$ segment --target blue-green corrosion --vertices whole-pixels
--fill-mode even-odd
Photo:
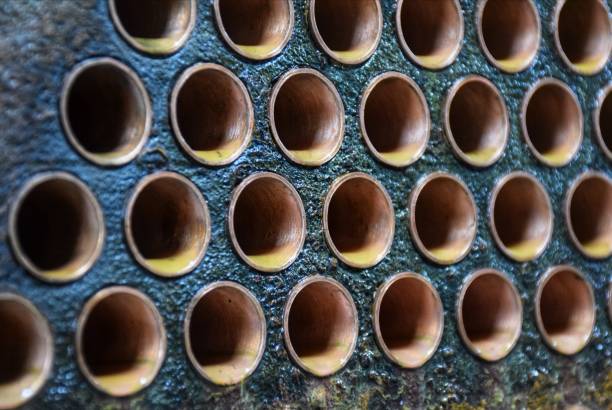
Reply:
[[[117,33],[110,20],[106,0],[15,0],[0,2],[0,174],[0,287],[21,293],[32,300],[50,320],[55,340],[55,361],[52,376],[40,394],[26,406],[30,408],[220,408],[294,408],[317,407],[360,408],[561,408],[578,402],[592,409],[612,407],[612,328],[605,309],[605,288],[612,275],[610,260],[595,262],[584,259],[570,243],[562,211],[564,193],[577,175],[591,168],[612,176],[612,167],[594,141],[592,117],[597,91],[612,79],[612,64],[592,78],[573,74],[563,63],[554,46],[552,30],[553,0],[537,0],[542,26],[542,43],[535,63],[522,74],[504,75],[486,61],[477,41],[473,0],[461,0],[466,25],[465,42],[456,62],[440,73],[417,68],[402,53],[395,33],[395,0],[383,0],[384,31],[380,45],[371,59],[357,68],[338,65],[317,48],[308,30],[306,1],[295,0],[295,31],[283,54],[265,63],[251,63],[232,53],[222,40],[214,23],[211,1],[199,1],[196,27],[184,48],[168,58],[153,58],[135,52]],[[103,255],[84,278],[68,285],[49,285],[32,278],[15,261],[7,241],[7,211],[12,197],[30,176],[46,170],[65,170],[79,176],[90,186],[103,207],[107,231]],[[97,290],[113,284],[126,284],[146,292],[158,306],[168,332],[168,353],[160,372],[150,388],[123,400],[106,397],[89,385],[77,367],[74,345],[75,321],[85,300]],[[112,56],[130,65],[141,76],[152,98],[154,119],[151,137],[141,155],[129,165],[116,169],[102,169],[80,158],[68,144],[60,124],[58,105],[63,77],[77,63],[92,56]],[[206,196],[212,217],[212,240],[203,262],[190,275],[170,281],[154,277],[136,264],[128,251],[122,227],[125,199],[140,178],[159,169],[178,171],[191,179]],[[191,161],[178,147],[169,124],[168,106],[170,91],[181,72],[196,62],[216,62],[229,68],[246,83],[255,105],[256,126],[252,143],[236,162],[223,168],[206,168]],[[184,350],[182,326],[187,304],[200,288],[216,280],[235,280],[253,291],[267,314],[268,346],[258,369],[242,385],[218,388],[203,381],[189,363]],[[278,172],[292,181],[303,199],[308,219],[308,233],[303,251],[290,269],[275,275],[263,275],[247,267],[232,250],[225,223],[231,189],[247,176],[262,170]],[[301,372],[289,359],[282,340],[282,312],[288,292],[301,279],[311,274],[326,274],[345,284],[357,302],[360,321],[357,349],[346,367],[331,378],[319,379]],[[283,157],[273,142],[267,118],[268,96],[276,78],[293,67],[314,67],[330,78],[338,88],[346,108],[346,135],[339,153],[329,163],[314,170],[296,166]],[[352,170],[370,173],[383,183],[393,199],[397,227],[391,252],[378,266],[363,270],[350,269],[335,259],[326,245],[321,224],[323,198],[333,179]],[[374,292],[384,279],[399,271],[416,271],[431,279],[441,295],[445,310],[444,335],[438,352],[419,370],[402,370],[387,361],[375,344],[370,316]],[[375,161],[363,143],[358,124],[358,102],[367,82],[377,75],[390,69],[405,73],[420,85],[431,108],[432,136],[422,159],[403,170],[390,169]],[[476,242],[466,260],[447,268],[429,264],[416,250],[409,237],[407,199],[418,178],[438,169],[461,175],[474,194],[480,215]],[[488,365],[469,354],[457,335],[454,313],[456,293],[467,274],[481,267],[494,267],[509,274],[519,289],[525,308],[522,333],[516,348],[503,361]],[[511,115],[511,136],[503,158],[488,170],[476,170],[459,163],[444,140],[440,108],[447,89],[458,77],[477,72],[492,80],[503,93]],[[555,206],[554,237],[543,255],[534,262],[516,263],[506,259],[495,246],[486,220],[488,199],[497,177],[518,169],[534,173],[546,187]],[[537,280],[549,266],[568,262],[583,271],[594,286],[598,311],[592,342],[576,357],[562,357],[546,348],[535,326],[532,306]],[[566,167],[552,170],[537,163],[521,136],[518,112],[524,93],[537,79],[552,75],[569,84],[579,98],[585,119],[584,140],[576,158]]]

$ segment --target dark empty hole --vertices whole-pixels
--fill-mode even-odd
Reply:
[[[319,34],[329,49],[333,52],[359,51],[364,55],[375,45],[380,29],[378,11],[374,0],[317,0],[315,6],[315,19]]]
[[[607,61],[611,39],[610,34],[610,25],[608,13],[602,1],[594,0],[567,0],[563,4],[559,17],[557,30],[561,47],[569,60],[573,64],[592,64],[597,67],[603,65]],[[597,71],[597,69],[590,69],[586,71]]]
[[[541,319],[546,333],[552,338],[562,337],[567,339],[556,339],[564,345],[559,347],[560,349],[575,348],[583,344],[590,333],[594,315],[594,309],[592,296],[586,283],[581,277],[571,270],[560,270],[552,275],[543,287],[539,303]]]
[[[381,153],[394,152],[411,145],[416,145],[420,146],[425,143],[428,135],[427,122],[427,111],[417,91],[405,80],[398,78],[387,78],[377,83],[367,98],[364,114],[364,122],[367,136],[376,150]]]
[[[454,0],[404,0],[401,9],[401,26],[403,38],[411,52],[418,57],[436,56],[440,59],[449,59],[461,42],[461,18],[460,13]]]
[[[328,225],[329,233],[334,244],[340,253],[345,253],[357,251],[365,251],[369,248],[381,253],[385,248],[392,233],[394,221],[393,211],[383,193],[375,183],[362,177],[348,179],[341,184],[333,194],[330,200],[328,208]]]
[[[537,13],[530,0],[487,0],[482,16],[482,33],[486,47],[491,55],[497,60],[505,60],[518,58],[528,62],[537,51],[539,38]]]
[[[189,0],[114,0],[116,11],[121,24],[127,33],[131,36],[140,39],[153,39],[179,37],[189,28],[190,16],[192,12],[191,5]]]
[[[502,346],[512,341],[517,327],[520,326],[520,307],[516,301],[516,296],[510,284],[500,277],[493,274],[484,274],[475,279],[469,286],[462,301],[462,316],[464,328],[467,336],[471,342],[477,345],[481,343],[495,343]]]
[[[471,243],[475,230],[475,211],[474,206],[468,194],[462,186],[451,178],[439,177],[427,182],[416,198],[415,218],[418,235],[425,248],[430,251],[447,248],[457,258]]]
[[[580,109],[569,92],[557,84],[546,84],[537,88],[527,103],[526,118],[527,136],[536,150],[543,156],[554,154],[558,150],[565,151],[564,158],[571,157],[580,141]]]
[[[33,368],[42,366],[37,362],[41,360],[39,352],[44,342],[43,337],[38,330],[33,315],[24,307],[17,302],[9,301],[0,301],[0,343],[0,378],[0,387],[18,382],[28,374]]]
[[[248,137],[249,104],[240,86],[227,74],[215,69],[203,69],[191,75],[181,87],[178,95],[176,108],[177,120],[181,135],[190,148],[196,151],[208,151],[220,149],[234,141],[241,141]]]
[[[440,307],[431,289],[421,281],[413,278],[404,278],[396,281],[388,288],[384,295],[380,306],[379,317],[381,334],[385,344],[400,360],[407,361],[411,358],[399,356],[408,356],[400,351],[393,352],[396,349],[409,349],[411,355],[420,355],[424,360],[434,346],[441,330]]]
[[[263,177],[251,181],[241,192],[236,202],[234,213],[234,227],[237,241],[243,252],[248,256],[263,255],[281,251],[285,246],[289,246],[294,250],[299,246],[303,225],[299,201],[290,189],[282,182],[270,177]]]
[[[79,187],[70,182],[61,180],[48,180],[33,187],[25,196],[17,212],[17,235],[20,247],[29,260],[39,269],[48,271],[62,268],[88,258],[93,251],[98,234],[93,206]]]
[[[136,145],[144,136],[144,130],[146,123],[146,115],[145,100],[134,80],[123,69],[111,64],[98,64],[86,68],[75,78],[68,91],[67,109],[68,121],[74,137],[85,150],[94,154],[107,154],[128,150]]]
[[[124,374],[132,371],[155,360],[157,356],[157,351],[160,347],[160,334],[155,316],[139,297],[125,293],[116,293],[108,296],[98,302],[89,313],[83,325],[82,341],[83,357],[89,371],[95,377]],[[135,383],[140,384],[140,376],[149,376],[148,370],[144,370],[138,375],[133,375]]]
[[[319,149],[323,148],[327,151],[333,150],[342,136],[340,133],[343,113],[335,94],[323,80],[312,74],[302,73],[290,77],[282,85],[276,97],[274,104],[274,126],[280,140],[287,150],[294,151]]]
[[[290,6],[286,0],[219,0],[219,6],[223,27],[233,42],[242,46],[257,46],[264,45],[277,46],[281,44],[291,26],[290,15]]]
[[[607,246],[612,249],[612,185],[602,177],[591,177],[585,179],[578,185],[573,194],[570,201],[570,215],[571,227],[579,242],[584,246],[588,245],[594,241],[601,240],[605,241]]]
[[[149,183],[138,193],[132,209],[131,218],[133,236],[137,249],[145,259],[161,259],[175,256],[187,250],[203,240],[205,229],[200,201],[186,184],[172,178],[159,178]]]
[[[260,317],[254,303],[240,290],[230,287],[219,287],[205,294],[195,307],[192,314],[189,330],[192,351],[198,363],[207,371],[212,371],[207,366],[219,366],[223,368],[220,375],[214,374],[208,375],[218,382],[235,382],[248,374],[255,365],[263,336],[261,329],[262,323],[265,319]]]
[[[551,228],[550,223],[551,210],[549,208],[546,196],[535,182],[525,177],[514,177],[506,182],[499,191],[495,199],[494,210],[494,220],[495,228],[500,239],[506,247],[516,246],[526,242],[533,241],[537,242],[537,248],[540,249],[546,241]]]
[[[323,282],[314,282],[302,289],[294,299],[289,312],[288,329],[292,347],[300,359],[314,356],[327,361],[331,364],[341,362],[349,352],[350,345],[355,336],[355,318],[349,302],[341,291],[335,285]]]
[[[612,152],[612,91],[608,91],[602,103],[599,115],[599,128],[601,135],[602,140],[606,147],[607,147],[608,151]]]
[[[449,117],[451,136],[461,151],[466,154],[474,153],[483,150],[492,150],[493,154],[487,155],[487,162],[498,151],[503,147],[506,136],[506,116],[503,104],[500,100],[500,95],[491,85],[477,80],[464,82],[457,90],[451,101]]]

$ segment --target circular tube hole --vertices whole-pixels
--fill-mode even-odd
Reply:
[[[477,223],[477,212],[473,198],[469,190],[459,178],[446,173],[439,172],[431,174],[424,178],[413,191],[410,201],[410,229],[413,240],[422,254],[429,259],[439,264],[446,265],[461,261],[469,252],[476,235]]]
[[[581,145],[583,122],[582,112],[577,98],[571,89],[565,84],[553,78],[547,78],[539,81],[530,89],[525,98],[522,109],[522,128],[527,144],[537,159],[546,165],[553,167],[558,167],[568,164],[576,154]]]
[[[173,172],[157,172],[142,179],[136,186],[128,204],[125,220],[125,228],[128,245],[138,263],[154,274],[165,277],[176,277],[192,271],[200,262],[204,256],[209,242],[211,229],[208,208],[205,200],[196,186],[186,178]]]
[[[338,371],[344,367],[353,353],[356,344],[358,332],[358,319],[356,307],[350,294],[341,284],[330,278],[319,276],[315,276],[306,279],[299,283],[290,293],[284,312],[284,337],[287,349],[292,360],[305,371],[320,377],[328,376]]]
[[[481,46],[487,58],[494,66],[507,73],[516,73],[524,70],[531,64],[538,52],[540,40],[540,25],[538,13],[533,0],[482,0],[479,7],[478,16],[478,33]]]
[[[151,300],[141,292],[130,287],[116,286],[103,289],[97,293],[86,302],[77,323],[76,346],[78,363],[82,372],[92,385],[101,391],[112,396],[121,397],[133,394],[145,388],[153,381],[161,366],[165,355],[166,345],[166,336],[162,318]]]
[[[265,350],[266,332],[266,321],[263,310],[254,295],[241,285],[231,282],[216,282],[201,290],[192,301],[189,307],[185,321],[185,342],[189,358],[200,375],[210,382],[220,385],[229,385],[239,383],[251,375],[258,365]]]
[[[264,60],[269,59],[281,53],[291,37],[294,24],[294,11],[292,1],[288,0],[251,0],[246,2],[242,0],[215,0],[213,4],[218,28],[224,40],[233,51],[246,58],[253,60]]]
[[[558,0],[555,18],[555,40],[559,54],[572,71],[584,75],[592,75],[601,71],[607,64],[612,46],[612,39],[611,26],[607,8],[603,0]]]
[[[27,181],[17,196],[9,215],[9,231],[16,258],[28,271],[40,279],[49,282],[68,282],[82,277],[93,265],[100,255],[103,245],[105,233],[104,221],[101,208],[93,194],[85,184],[72,175],[61,172],[52,172],[38,175]]]
[[[574,268],[569,266],[558,266],[551,269],[543,276],[538,285],[535,304],[536,323],[544,340],[549,347],[564,355],[573,355],[582,350],[587,344],[591,336],[595,321],[595,304],[593,292],[591,286],[582,274]]]
[[[522,303],[517,290],[508,277],[500,272],[490,269],[484,269],[474,273],[467,278],[459,294],[457,310],[458,330],[463,341],[471,352],[482,359],[488,361],[497,361],[507,356],[515,345],[521,332],[522,318]]]
[[[217,166],[229,164],[240,156],[250,142],[254,124],[254,111],[248,91],[243,83],[230,71],[221,65],[206,63],[200,63],[189,68],[181,75],[172,92],[170,113],[173,130],[179,143],[186,153],[197,162],[211,166]]]
[[[5,409],[15,408],[24,404],[40,391],[50,374],[53,361],[53,341],[51,331],[46,320],[34,305],[24,298],[13,293],[0,293],[0,357],[0,408]]]
[[[612,82],[601,92],[597,107],[594,114],[594,126],[597,139],[601,148],[608,159],[612,160]]]
[[[514,172],[504,177],[496,186],[492,194],[490,209],[490,224],[495,241],[504,254],[516,261],[523,262],[535,259],[543,253],[551,239],[553,228],[553,212],[549,197],[545,189],[538,180],[531,175],[523,172]]]
[[[116,166],[128,163],[138,155],[148,139],[151,127],[152,113],[148,94],[142,82],[135,72],[119,61],[109,58],[96,58],[84,62],[76,66],[66,78],[61,99],[61,112],[62,122],[68,139],[79,154],[95,164],[105,166]]]
[[[152,4],[147,0],[109,0],[110,12],[114,23],[118,31],[131,46],[142,52],[154,55],[167,55],[175,52],[183,46],[189,37],[194,26],[197,12],[196,7],[196,0],[159,0]]]
[[[491,165],[501,157],[506,146],[509,132],[509,123],[507,110],[504,100],[496,86],[484,77],[472,75],[464,78],[455,83],[449,91],[444,108],[445,134],[456,156],[473,167],[486,167]]]
[[[273,136],[278,146],[289,159],[298,164],[309,166],[318,166],[332,159],[341,146],[344,134],[344,108],[341,98],[332,82],[316,70],[310,69],[294,69],[284,74],[274,87],[271,94],[269,112],[270,123]]]
[[[387,280],[379,289],[375,297],[373,318],[375,335],[378,343],[385,355],[393,362],[404,368],[418,368],[425,364],[433,355],[437,349],[442,336],[444,317],[443,307],[438,293],[428,280],[419,275],[412,273],[400,273]]]
[[[347,64],[360,64],[370,58],[378,46],[382,34],[383,20],[381,8],[379,0],[311,0],[309,13],[311,29],[318,44],[330,57],[340,63]]]
[[[566,220],[570,236],[574,244],[585,256],[595,259],[604,259],[612,255],[612,180],[602,173],[592,172],[585,172],[575,181],[568,191],[566,205]]]
[[[375,179],[367,174],[356,172],[347,174],[336,179],[331,186],[325,199],[323,215],[323,226],[327,242],[333,253],[344,263],[354,268],[365,268],[373,266],[380,262],[388,253],[393,241],[395,225],[395,217],[392,202],[385,188]]]
[[[292,185],[280,175],[268,172],[261,172],[249,176],[234,190],[229,209],[229,227],[231,240],[236,251],[243,260],[250,266],[262,272],[277,272],[283,270],[293,263],[301,251],[305,239],[306,229],[306,219],[302,201],[298,193]]]
[[[462,12],[458,0],[399,0],[397,5],[396,20],[398,35],[401,47],[408,57],[416,64],[424,68],[435,70],[444,68],[453,63],[460,51],[463,42],[464,32]]]
[[[388,72],[377,77],[369,84],[362,98],[360,109],[360,122],[362,134],[368,147],[374,156],[383,163],[396,167],[402,167],[412,164],[422,155],[426,148],[429,137],[430,127],[429,111],[425,97],[417,84],[407,76],[396,72]]]

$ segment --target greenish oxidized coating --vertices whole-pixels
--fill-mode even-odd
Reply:
[[[534,64],[521,74],[505,75],[488,63],[480,50],[475,27],[474,0],[461,0],[467,36],[457,61],[440,73],[419,69],[403,55],[395,34],[395,0],[383,0],[384,30],[380,47],[369,61],[359,67],[338,66],[316,47],[308,29],[306,0],[295,0],[296,23],[293,37],[281,56],[264,63],[247,62],[228,50],[216,29],[210,1],[199,1],[196,27],[184,48],[168,58],[153,58],[135,52],[119,35],[111,23],[106,0],[24,0],[0,2],[0,126],[2,135],[0,205],[0,288],[16,291],[31,299],[50,320],[55,338],[56,354],[52,378],[27,408],[191,408],[198,406],[225,408],[333,407],[346,408],[561,408],[578,402],[593,409],[612,407],[612,328],[605,309],[605,291],[612,274],[612,261],[588,261],[570,244],[562,209],[564,193],[576,176],[590,168],[612,175],[612,167],[594,141],[591,116],[598,90],[612,79],[612,64],[592,78],[573,74],[561,61],[554,46],[551,22],[554,0],[537,0],[542,26],[541,48]],[[24,182],[34,174],[49,170],[65,170],[79,176],[92,188],[103,208],[108,231],[103,254],[92,270],[80,280],[67,285],[49,285],[36,280],[17,265],[8,244],[7,221],[9,202]],[[89,385],[77,367],[74,345],[76,319],[86,299],[102,287],[114,284],[130,285],[147,293],[159,307],[168,331],[168,353],[160,373],[150,388],[123,400],[106,397]],[[92,56],[111,56],[127,63],[140,74],[151,96],[154,109],[153,133],[142,154],[130,164],[117,169],[102,169],[80,158],[67,142],[60,124],[58,109],[63,77],[76,63]],[[147,273],[131,258],[123,234],[124,205],[137,180],[156,170],[174,170],[187,176],[199,187],[208,201],[212,220],[212,240],[204,260],[193,273],[174,280],[164,280]],[[203,60],[227,66],[246,83],[254,103],[256,120],[254,139],[243,155],[232,165],[216,169],[196,165],[179,149],[169,126],[168,97],[177,78],[185,68]],[[259,298],[268,320],[268,345],[260,366],[242,385],[218,388],[203,381],[189,363],[184,350],[182,329],[186,306],[200,288],[216,280],[234,280],[248,287]],[[262,275],[244,265],[232,250],[225,223],[231,190],[247,175],[265,170],[277,172],[289,178],[302,196],[308,218],[308,233],[303,251],[294,265],[278,275]],[[297,369],[289,359],[282,340],[282,312],[289,290],[301,279],[311,274],[326,274],[345,284],[358,304],[360,331],[356,351],[344,370],[327,379],[318,379]],[[276,78],[293,67],[314,67],[334,81],[346,106],[346,135],[340,152],[327,164],[313,170],[294,165],[281,155],[273,141],[267,119],[268,96]],[[393,199],[397,227],[391,252],[378,266],[363,270],[348,269],[334,258],[325,243],[321,221],[324,196],[333,179],[352,170],[370,173],[382,182]],[[388,276],[401,271],[416,271],[431,279],[441,295],[445,310],[445,327],[440,349],[422,369],[401,370],[385,359],[375,343],[369,312],[375,290]],[[432,135],[424,157],[404,170],[390,169],[375,161],[366,148],[359,131],[358,108],[362,91],[373,77],[389,69],[406,73],[421,86],[431,109]],[[407,197],[419,178],[438,169],[461,175],[474,194],[480,215],[477,238],[467,259],[448,267],[432,265],[417,253],[408,233]],[[454,316],[456,294],[464,277],[481,267],[493,267],[509,274],[519,289],[525,309],[522,335],[514,351],[499,363],[487,364],[470,355],[458,337]],[[451,82],[469,73],[479,73],[492,80],[503,93],[510,113],[511,136],[503,158],[488,170],[476,170],[459,163],[443,138],[440,106]],[[504,257],[495,246],[486,220],[489,195],[497,178],[518,168],[535,174],[546,187],[554,204],[555,227],[552,241],[543,256],[531,263],[515,263]],[[562,357],[546,348],[535,327],[532,302],[538,278],[550,265],[570,263],[584,272],[594,286],[598,311],[593,338],[585,350],[573,358]],[[551,75],[568,83],[578,96],[585,116],[585,137],[577,157],[567,166],[557,170],[544,167],[537,162],[522,138],[518,116],[523,95],[537,79]]]

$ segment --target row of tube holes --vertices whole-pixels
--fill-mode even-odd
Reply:
[[[105,234],[102,211],[92,192],[78,179],[66,173],[45,173],[28,180],[9,211],[9,234],[17,260],[30,272],[46,282],[65,282],[77,279],[90,269],[101,253]],[[149,297],[129,287],[108,287],[88,299],[78,321],[76,338],[77,358],[83,374],[100,390],[116,397],[132,394],[150,384],[161,366],[167,348],[163,320]],[[119,166],[134,159],[146,143],[153,116],[147,91],[133,70],[112,58],[99,58],[82,62],[67,76],[61,102],[62,120],[68,138],[80,155],[101,166]],[[178,173],[160,172],[141,179],[128,202],[124,228],[129,247],[139,264],[159,276],[176,277],[190,272],[201,262],[210,239],[210,221],[205,199],[197,187]],[[184,71],[172,92],[170,115],[174,133],[183,150],[197,162],[211,166],[228,165],[242,153],[250,141],[254,123],[253,105],[245,85],[228,69],[215,64],[198,64]],[[197,371],[208,381],[223,385],[238,383],[255,371],[265,349],[266,319],[255,295],[234,282],[216,282],[199,291],[187,310],[184,333],[187,354]],[[233,191],[228,226],[235,251],[249,266],[264,272],[281,272],[297,258],[306,234],[305,212],[299,194],[283,176],[267,172],[251,175]],[[289,295],[283,319],[286,350],[297,365],[318,377],[332,374],[344,367],[355,347],[358,327],[357,312],[349,292],[337,280],[315,275],[300,282]],[[272,90],[269,107],[270,126],[276,143],[290,161],[315,167],[328,161],[339,151],[344,132],[344,103],[331,81],[314,69],[295,69],[283,74]],[[351,173],[334,180],[323,205],[323,229],[330,249],[341,261],[354,268],[374,267],[390,250],[395,226],[394,208],[383,186],[367,174]],[[373,329],[380,348],[391,361],[404,368],[420,367],[434,354],[442,335],[444,315],[439,295],[427,279],[411,272],[390,277],[378,290],[373,305]],[[377,160],[394,167],[408,166],[423,154],[429,137],[430,123],[427,102],[417,84],[402,73],[388,72],[373,79],[363,94],[359,120],[365,142]],[[468,254],[476,233],[477,213],[471,193],[457,176],[435,172],[422,178],[410,196],[410,232],[417,249],[428,259],[444,265],[458,262]],[[519,338],[522,320],[522,301],[507,274],[485,268],[466,277],[457,302],[457,329],[469,350],[486,361],[500,360],[510,352]],[[444,132],[457,158],[474,167],[488,167],[501,157],[510,131],[505,102],[493,83],[475,74],[455,82],[444,103]],[[0,337],[7,365],[0,373],[0,408],[16,407],[34,395],[49,376],[54,358],[51,330],[41,313],[27,300],[9,292],[0,294],[0,322],[9,330]],[[533,175],[517,171],[502,178],[493,189],[489,212],[492,235],[503,253],[515,261],[530,261],[541,255],[552,236],[553,212],[547,192]],[[588,343],[596,317],[593,291],[586,277],[572,266],[556,266],[542,275],[535,296],[536,323],[547,345],[562,354],[576,354]],[[578,100],[568,85],[548,77],[535,83],[525,97],[521,113],[523,134],[532,153],[546,166],[564,166],[575,156],[582,142],[583,119]],[[458,1],[399,1],[397,7],[397,25],[401,47],[412,61],[425,69],[441,69],[452,63],[462,47],[463,23]],[[374,0],[311,1],[309,13],[313,37],[329,56],[342,64],[360,64],[376,50],[382,27],[381,4]],[[492,64],[507,73],[522,71],[532,63],[540,43],[540,21],[533,1],[488,0],[477,3],[478,32],[483,51]],[[250,60],[269,59],[280,53],[292,35],[293,2],[214,0],[214,10],[222,37],[235,52]],[[109,0],[110,13],[120,34],[136,49],[151,54],[171,54],[186,42],[195,23],[196,1],[164,0],[156,10],[134,1]],[[598,73],[607,63],[612,42],[606,5],[600,0],[560,0],[555,11],[555,39],[561,56],[573,71],[586,75]],[[603,173],[585,172],[567,190],[565,212],[570,237],[579,250],[590,259],[605,259],[612,254],[612,181]],[[606,156],[612,158],[612,100],[610,84],[601,92],[594,115],[595,136]]]

